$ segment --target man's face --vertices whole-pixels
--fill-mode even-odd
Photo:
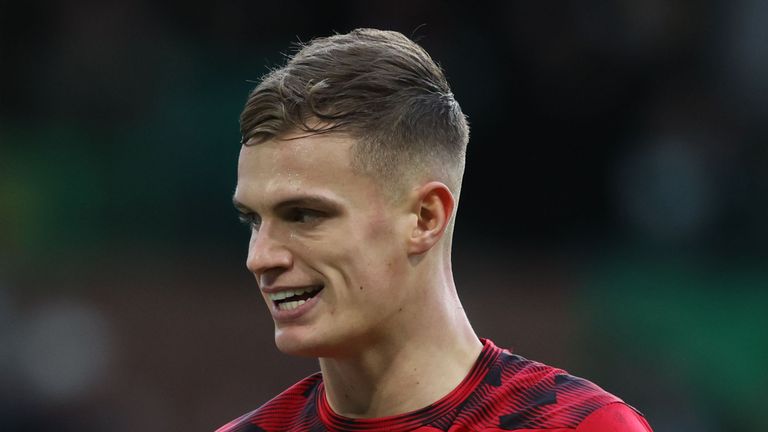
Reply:
[[[279,349],[287,353],[321,357],[343,355],[357,350],[389,332],[397,331],[399,314],[408,303],[407,276],[408,270],[407,238],[417,216],[408,211],[407,199],[393,202],[372,179],[353,170],[350,163],[350,150],[353,140],[336,134],[326,134],[270,141],[241,148],[235,202],[246,218],[252,222],[247,267],[254,274],[275,323],[275,339]]]

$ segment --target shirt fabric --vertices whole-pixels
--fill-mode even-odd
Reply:
[[[464,380],[449,394],[427,407],[404,414],[374,419],[352,419],[336,414],[330,407],[326,398],[321,374],[317,373],[298,382],[259,408],[219,428],[216,432],[267,432],[290,431],[300,432],[405,431],[462,432],[479,431],[560,432],[653,432],[641,414],[620,399],[587,380],[570,375],[563,370],[529,360],[498,347],[491,340],[481,339],[483,343],[481,354]]]

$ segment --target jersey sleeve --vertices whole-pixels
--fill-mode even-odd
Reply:
[[[582,421],[576,429],[576,432],[653,432],[650,426],[643,416],[627,405],[623,403],[618,402],[609,404],[593,412]]]

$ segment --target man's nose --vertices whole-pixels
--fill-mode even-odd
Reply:
[[[280,238],[275,231],[274,227],[265,224],[258,230],[252,231],[246,266],[261,282],[262,277],[277,270],[286,269],[290,268],[293,263],[293,255]]]

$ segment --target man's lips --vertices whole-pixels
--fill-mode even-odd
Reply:
[[[304,304],[320,292],[325,287],[322,285],[312,285],[308,286],[288,287],[272,287],[263,289],[268,298],[273,302],[276,309],[282,311],[287,311],[295,309]]]

